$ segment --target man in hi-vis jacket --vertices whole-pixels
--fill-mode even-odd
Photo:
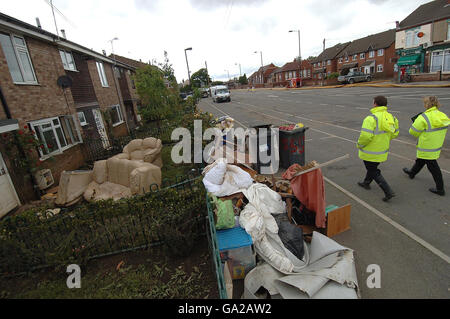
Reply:
[[[359,152],[359,158],[363,160],[367,171],[364,181],[358,183],[358,185],[366,189],[370,189],[370,183],[374,180],[384,192],[385,196],[382,201],[387,201],[396,196],[382,175],[380,169],[378,169],[379,164],[387,160],[391,140],[397,137],[399,133],[399,127],[398,120],[391,114],[387,110],[387,99],[383,96],[376,96],[373,102],[373,108],[370,110],[371,114],[364,119],[357,145]]]

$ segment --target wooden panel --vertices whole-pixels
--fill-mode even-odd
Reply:
[[[349,204],[342,207],[336,209],[328,213],[327,218],[327,227],[326,236],[331,237],[350,229],[350,219],[351,205]]]

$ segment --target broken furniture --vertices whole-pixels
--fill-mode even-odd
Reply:
[[[123,149],[123,153],[113,156],[116,158],[122,159],[143,161],[157,166],[162,168],[163,164],[161,155],[162,145],[161,140],[153,137],[142,139],[135,139],[129,142]]]
[[[76,203],[82,199],[84,193],[88,186],[92,181],[92,171],[85,171],[77,170],[75,171],[63,171],[60,178],[59,185],[57,193],[57,198],[55,204],[68,207]]]
[[[84,194],[84,198],[88,201],[93,201],[111,199],[118,200],[118,199],[148,192],[152,189],[152,185],[156,184],[159,188],[161,184],[161,168],[155,165],[139,160],[131,160],[115,156],[107,160],[98,161],[94,163],[93,176],[93,180],[88,186]]]

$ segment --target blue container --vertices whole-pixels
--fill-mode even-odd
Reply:
[[[241,227],[237,227],[229,229],[217,231],[217,239],[220,256],[222,262],[228,262],[232,279],[244,279],[246,274],[256,266],[256,257],[252,245],[253,244],[251,236]]]

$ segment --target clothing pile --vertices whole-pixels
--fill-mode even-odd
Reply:
[[[286,203],[280,194],[289,194],[296,197],[316,213],[314,221],[318,228],[325,228],[325,203],[319,200],[324,196],[323,179],[319,168],[300,176],[294,176],[300,168],[296,167],[289,168],[281,182],[246,171],[237,165],[229,164],[221,157],[203,170],[203,183],[214,205],[216,229],[225,229],[240,226],[251,236],[256,253],[260,262],[245,278],[246,290],[243,297],[250,298],[257,298],[256,293],[260,287],[267,288],[271,296],[277,295],[283,298],[303,298],[305,293],[310,297],[319,297],[329,296],[321,289],[330,289],[331,293],[342,293],[341,298],[356,298],[358,288],[352,250],[341,246],[322,234],[314,231],[311,244],[305,242],[302,228],[291,223],[288,217]],[[346,289],[353,289],[352,294]],[[309,193],[308,197],[303,193]]]

